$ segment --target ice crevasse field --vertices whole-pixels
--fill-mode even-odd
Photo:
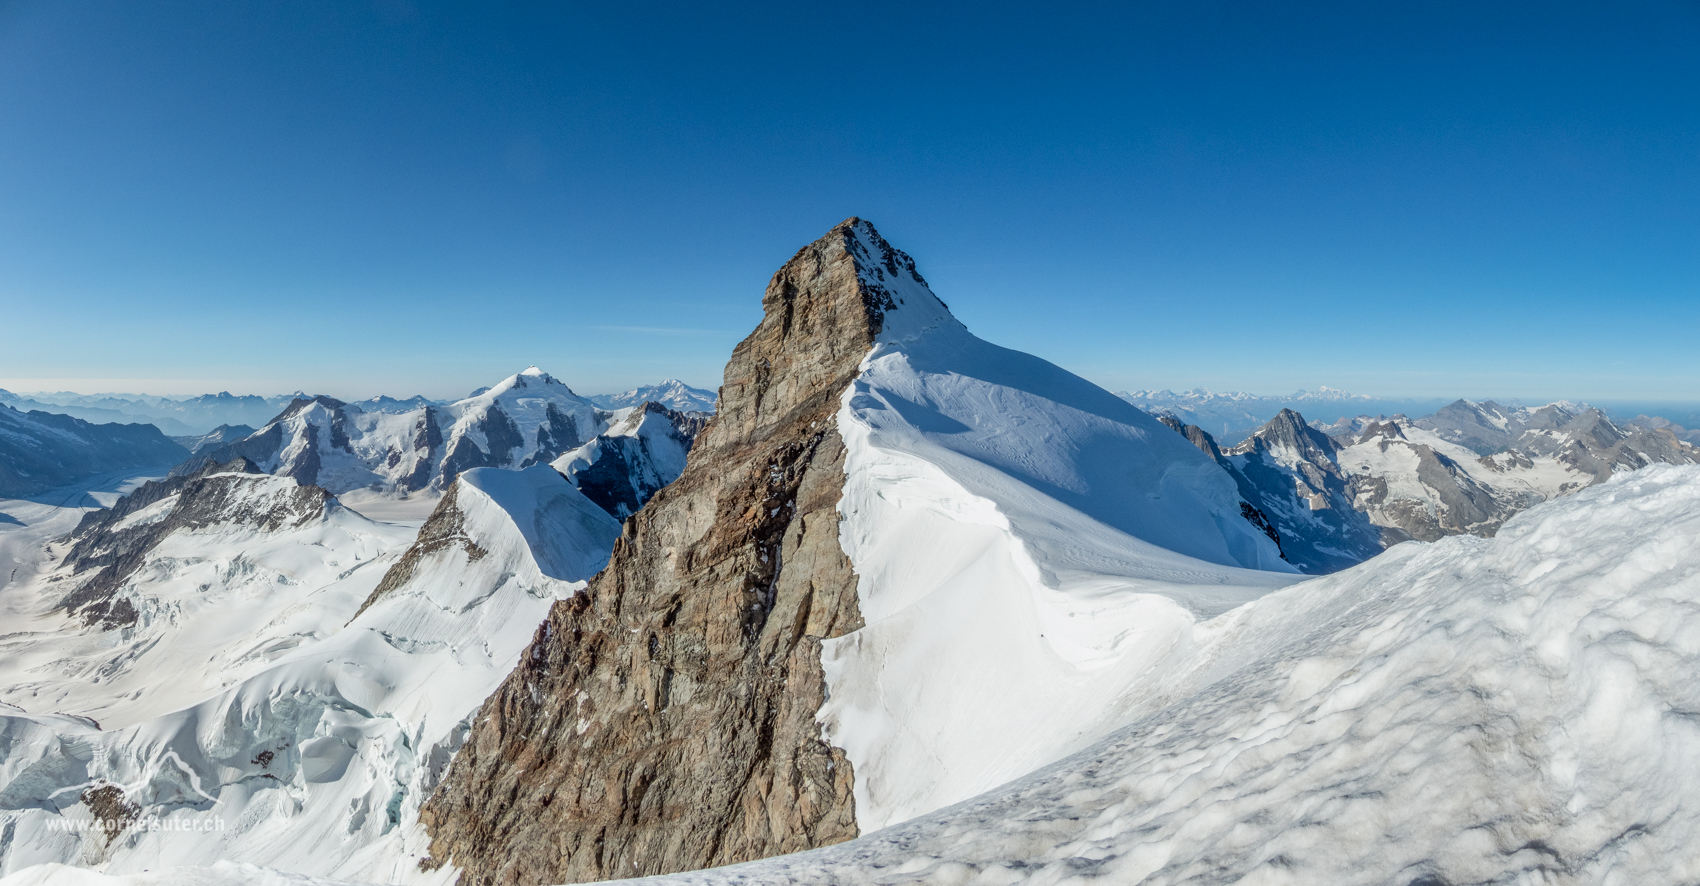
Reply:
[[[6,786],[0,805],[13,879],[65,882],[86,874],[62,862],[127,872],[177,868],[174,882],[188,882],[189,869],[234,856],[282,870],[332,872],[374,882],[421,876],[407,844],[418,809],[466,732],[466,721],[513,667],[553,601],[570,597],[605,563],[620,525],[547,465],[516,471],[477,469],[461,475],[437,544],[394,544],[394,527],[366,520],[334,503],[297,529],[268,536],[222,525],[174,538],[150,559],[149,570],[193,569],[246,556],[263,585],[282,580],[303,585],[285,612],[236,601],[213,625],[229,631],[232,619],[249,618],[218,642],[179,631],[182,609],[174,600],[147,600],[134,646],[71,648],[62,651],[122,677],[133,664],[148,668],[162,687],[159,700],[142,691],[107,704],[126,719],[106,723],[0,705],[1,775]],[[111,843],[58,826],[90,814],[77,797],[92,784],[119,784],[131,800],[165,812],[161,826]],[[234,684],[183,708],[168,704],[209,660]],[[296,486],[287,477],[225,475],[259,495]],[[325,577],[303,567],[301,557],[348,557]],[[410,556],[410,565],[379,595],[380,580]],[[89,683],[73,672],[64,682],[74,687]],[[176,587],[175,582],[147,583],[144,590]],[[150,699],[166,705],[168,712],[148,710]]]

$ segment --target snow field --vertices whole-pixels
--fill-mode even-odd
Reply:
[[[515,472],[481,469],[462,474],[457,497],[465,540],[419,557],[410,580],[379,600],[341,631],[299,642],[230,688],[180,710],[103,732],[75,718],[0,708],[0,785],[0,825],[8,834],[0,871],[13,872],[43,862],[97,864],[113,874],[232,860],[313,874],[338,874],[383,882],[444,880],[452,871],[423,876],[415,865],[424,848],[414,823],[419,805],[444,771],[469,717],[512,668],[551,604],[574,593],[604,564],[620,526],[547,466]],[[106,846],[103,834],[57,830],[63,809],[77,816],[80,791],[102,783],[119,785],[143,817],[218,825],[178,830],[136,828]],[[320,599],[326,621],[347,621],[365,599],[364,593]],[[168,656],[152,664],[155,674],[200,667],[190,663],[173,665]]]

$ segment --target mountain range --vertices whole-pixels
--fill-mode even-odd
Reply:
[[[1179,414],[1153,415],[1052,363],[978,339],[935,295],[912,258],[854,217],[798,251],[767,284],[761,322],[731,353],[712,419],[651,401],[612,411],[532,367],[464,400],[390,411],[300,396],[250,434],[205,445],[176,471],[98,509],[39,512],[0,538],[17,563],[0,590],[0,875],[22,884],[561,883],[662,874],[672,883],[1211,882],[1401,883],[1680,882],[1700,825],[1695,645],[1700,635],[1700,467],[1677,435],[1564,402],[1529,408],[1457,401],[1420,419],[1342,414],[1322,427],[1285,408],[1228,448]],[[432,510],[420,526],[369,519],[340,496],[426,497]]]
[[[201,437],[222,425],[263,427],[295,400],[310,396],[301,392],[285,395],[233,395],[227,392],[186,397],[170,397],[142,394],[82,394],[70,392],[43,392],[21,395],[0,389],[0,403],[21,412],[35,411],[72,416],[91,423],[152,424],[171,437]],[[656,401],[678,412],[713,412],[716,392],[691,387],[673,378],[654,385],[643,386],[620,394],[596,395],[585,399],[605,409],[623,408]],[[454,402],[431,400],[419,395],[401,399],[381,395],[352,403],[366,413],[407,413],[424,406],[442,406]]]
[[[1327,387],[1311,391],[1299,391],[1283,396],[1270,396],[1233,392],[1215,392],[1201,388],[1179,393],[1167,390],[1122,391],[1116,395],[1150,413],[1172,415],[1184,423],[1201,427],[1224,445],[1236,445],[1254,431],[1272,420],[1283,409],[1290,409],[1330,423],[1341,418],[1379,414],[1427,414],[1446,404],[1446,399],[1383,398],[1351,393]]]
[[[1333,572],[1361,562],[1409,538],[1430,542],[1455,533],[1491,536],[1512,516],[1532,506],[1652,464],[1700,464],[1700,449],[1680,439],[1668,428],[1617,425],[1595,408],[1564,402],[1535,407],[1511,407],[1460,400],[1416,421],[1402,415],[1343,418],[1332,424],[1307,423],[1301,414],[1287,408],[1237,446],[1222,450],[1210,434],[1167,413],[1161,418],[1233,475],[1244,500],[1268,517],[1281,542],[1284,556],[1307,573]]]
[[[186,448],[161,434],[157,428],[142,424],[95,424],[65,415],[38,411],[21,412],[7,405],[0,405],[0,498],[21,498],[36,495],[97,475],[144,467],[172,465],[189,455]]]
[[[626,408],[646,402],[658,403],[678,412],[696,412],[711,413],[715,411],[717,392],[691,387],[676,379],[667,379],[655,385],[644,386],[618,394],[594,395],[589,398],[594,404],[609,409]]]

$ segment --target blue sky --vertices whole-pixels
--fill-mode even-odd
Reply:
[[[850,214],[872,219],[981,337],[1043,356],[1113,389],[1204,386],[1270,393],[1324,385],[1381,395],[1700,401],[1700,5],[1163,3],[1051,9],[1029,4],[788,4],[727,10],[712,5],[384,3],[0,2],[0,388],[457,395],[536,362],[584,392],[613,390],[673,375],[712,388],[733,345],[755,325],[766,279],[795,250]]]

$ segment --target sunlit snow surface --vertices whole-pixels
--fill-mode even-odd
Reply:
[[[1160,670],[1128,710],[1127,726],[1093,747],[992,793],[835,848],[676,878],[677,882],[1052,883],[1093,876],[1120,883],[1692,883],[1700,869],[1700,680],[1700,468],[1655,466],[1529,510],[1489,540],[1466,536],[1399,546],[1361,566],[1274,593],[1202,625],[1197,644]]]
[[[679,883],[1234,883],[1261,884],[1690,883],[1699,878],[1700,764],[1700,467],[1654,466],[1528,510],[1491,539],[1452,537],[1435,544],[1403,544],[1364,565],[1278,591],[1202,624],[1197,643],[1154,677],[1119,731],[1075,755],[980,797],[836,847],[658,880]],[[148,879],[38,869],[5,884],[294,884],[276,874],[225,866]]]
[[[964,800],[1086,746],[1123,722],[1123,709],[1152,671],[1192,647],[1194,623],[1298,580],[1271,541],[1243,518],[1232,478],[1179,435],[1110,393],[1041,359],[986,343],[970,334],[917,279],[881,272],[879,282],[898,300],[853,386],[844,395],[838,423],[848,451],[840,538],[859,576],[859,605],[867,627],[823,645],[829,698],[820,715],[828,742],[845,749],[854,765],[857,824],[868,831]]]
[[[820,714],[824,732],[853,762],[859,839],[813,852],[659,879],[676,883],[1018,883],[1471,884],[1692,883],[1700,877],[1700,632],[1700,467],[1654,466],[1521,513],[1492,538],[1403,544],[1356,568],[1301,582],[1239,513],[1232,480],[1182,438],[1106,393],[1046,362],[975,340],[923,286],[879,257],[880,245],[857,228],[859,264],[891,299],[882,332],[837,415],[847,454],[839,536],[857,571],[864,628],[823,645],[828,699]],[[50,714],[7,715],[0,806],[11,871],[38,860],[104,864],[115,876],[49,866],[17,871],[4,885],[328,884],[220,858],[366,881],[415,880],[422,836],[411,824],[473,711],[510,668],[550,601],[602,565],[619,526],[547,467],[462,474],[467,536],[490,553],[474,560],[456,546],[430,555],[417,578],[320,645],[304,647],[203,704],[110,732]],[[106,860],[50,834],[41,796],[94,774],[161,796],[174,789],[183,798],[174,816],[235,815],[237,833],[123,837]],[[277,786],[249,758],[253,736],[275,742]],[[216,784],[213,806],[188,794]]]

